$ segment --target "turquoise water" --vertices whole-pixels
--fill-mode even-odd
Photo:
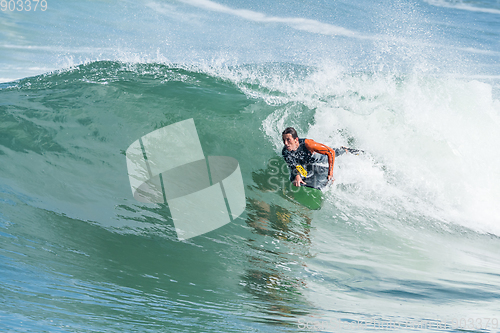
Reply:
[[[434,331],[499,331],[500,249],[500,131],[499,3],[492,1],[476,1],[318,2],[275,3],[230,1],[66,2],[48,1],[47,11],[0,11],[0,298],[0,330],[11,332],[247,332]],[[209,233],[186,241],[178,241],[167,204],[142,204],[132,197],[124,153],[131,143],[154,130],[193,117],[205,156],[230,156],[238,160],[244,182],[247,208],[237,220]],[[367,151],[363,156],[340,156],[335,163],[335,185],[324,193],[323,208],[312,211],[283,196],[283,187],[289,186],[281,157],[280,132],[287,126],[295,126],[301,135],[335,147],[345,145]]]

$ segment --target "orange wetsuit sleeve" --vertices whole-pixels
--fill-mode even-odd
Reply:
[[[323,144],[315,142],[314,140],[310,139],[305,139],[304,143],[305,143],[306,148],[312,153],[316,152],[328,156],[329,169],[328,176],[333,176],[333,170],[335,158],[335,151],[329,147]]]

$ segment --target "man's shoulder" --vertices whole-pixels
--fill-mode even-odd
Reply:
[[[308,148],[318,143],[312,139],[306,138],[304,138],[302,142],[307,148]]]

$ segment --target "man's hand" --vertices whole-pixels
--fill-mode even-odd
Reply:
[[[302,183],[303,184],[305,185],[306,184],[302,179],[300,175],[296,175],[296,176],[292,183],[293,185],[299,187],[300,187]]]
[[[333,184],[333,183],[335,180],[335,178],[333,178],[333,175],[328,175],[328,178],[329,182]]]

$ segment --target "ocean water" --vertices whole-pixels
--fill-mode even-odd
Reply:
[[[83,1],[1,2],[0,19],[0,332],[362,332],[367,331],[500,332],[500,2],[496,0],[304,1],[277,2],[225,0]],[[159,128],[193,117],[205,156],[231,156],[239,162],[245,188],[246,210],[239,218],[217,230],[185,241],[178,240],[167,204],[142,204],[133,198],[128,178],[125,151],[135,140]],[[283,196],[283,187],[290,186],[281,156],[280,132],[287,126],[294,126],[302,136],[336,147],[343,145],[364,150],[365,155],[344,155],[336,159],[333,186],[326,191],[322,209],[312,211]]]

